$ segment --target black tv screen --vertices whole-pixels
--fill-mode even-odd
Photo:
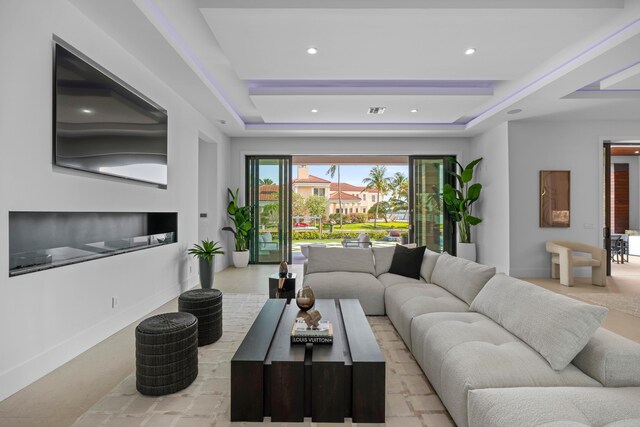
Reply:
[[[56,43],[54,70],[54,163],[59,166],[156,184],[165,189],[167,184],[167,112],[155,105],[62,46]]]

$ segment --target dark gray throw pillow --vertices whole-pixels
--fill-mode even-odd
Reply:
[[[420,271],[426,247],[424,246],[414,248],[410,248],[400,245],[396,245],[389,273],[400,275],[416,279],[420,279]]]

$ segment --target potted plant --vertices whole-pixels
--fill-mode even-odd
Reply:
[[[457,247],[457,256],[463,258],[476,261],[476,246],[471,240],[471,227],[478,224],[483,220],[472,215],[472,205],[479,199],[482,187],[480,183],[469,184],[473,178],[473,168],[483,159],[481,158],[474,160],[464,167],[452,157],[448,157],[444,160],[451,163],[455,163],[455,170],[449,173],[456,178],[458,185],[458,189],[449,184],[445,184],[443,188],[443,200],[452,219],[458,224],[459,240]]]
[[[199,260],[199,275],[201,287],[204,289],[211,289],[213,286],[215,270],[214,256],[218,254],[223,255],[224,252],[217,242],[205,239],[201,241],[201,244],[194,244],[193,247],[188,250],[188,253]]]
[[[242,268],[247,266],[249,261],[249,253],[248,249],[249,235],[252,229],[251,212],[251,206],[238,206],[238,197],[239,189],[236,189],[235,193],[228,189],[228,192],[230,200],[228,206],[227,211],[235,227],[225,227],[221,230],[229,231],[233,233],[235,240],[235,249],[232,253],[232,259],[233,265],[237,268]]]
[[[407,232],[402,232],[400,236],[401,236],[401,242],[404,246],[405,245],[409,243],[409,233]]]

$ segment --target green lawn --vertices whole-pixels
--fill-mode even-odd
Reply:
[[[342,230],[339,225],[334,225],[334,231],[345,230],[351,231],[368,230],[374,230],[374,225],[372,221],[367,223],[343,224]],[[376,230],[390,230],[388,229],[407,230],[408,228],[408,222],[391,222],[385,223],[383,219],[382,221],[378,221]],[[324,226],[325,231],[328,226]]]

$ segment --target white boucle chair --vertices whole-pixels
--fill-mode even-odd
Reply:
[[[592,267],[592,284],[598,286],[606,286],[606,260],[607,254],[605,249],[577,242],[569,241],[552,240],[546,243],[546,249],[551,255],[552,278],[559,278],[561,284],[565,286],[573,286],[573,267]],[[591,256],[576,256],[573,252],[579,252],[588,254]]]

